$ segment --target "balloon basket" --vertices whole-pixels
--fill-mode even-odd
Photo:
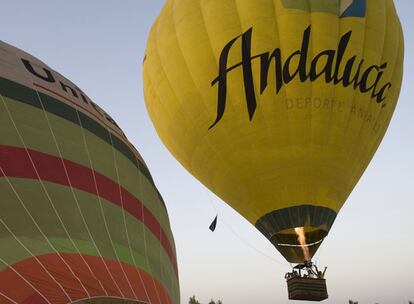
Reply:
[[[322,301],[328,298],[327,288],[325,279],[317,278],[294,277],[287,279],[288,294],[289,300],[319,301]]]

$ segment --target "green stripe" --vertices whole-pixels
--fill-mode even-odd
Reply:
[[[80,213],[70,188],[50,183],[44,182],[45,187],[50,198],[66,229],[73,240],[82,241],[80,251],[85,250],[86,254],[97,256],[98,252],[93,245],[93,238],[103,258],[114,259],[120,258],[131,264],[132,258],[129,248],[129,243],[133,252],[138,256],[147,256],[152,275],[168,287],[172,288],[178,284],[173,267],[165,251],[155,236],[139,221],[127,213],[123,213],[121,208],[111,203],[101,199],[103,211],[107,225],[103,219],[100,203],[95,195],[73,189],[82,213]],[[41,186],[38,181],[14,178],[8,178],[29,212],[30,216],[23,207],[7,182],[5,178],[0,178],[0,193],[2,193],[1,210],[7,210],[7,217],[3,216],[3,220],[9,228],[24,244],[33,254],[38,255],[54,252],[34,224],[30,215],[34,219],[47,238],[57,245],[62,252],[73,253],[77,251],[70,241],[63,241],[68,238],[66,233]],[[13,246],[0,240],[0,256],[10,262],[29,254],[16,242]],[[10,234],[4,226],[0,224],[0,239],[5,240],[10,239]],[[83,222],[82,215],[88,225],[92,238],[91,239]],[[125,222],[128,230],[129,241],[125,229]],[[111,240],[116,246],[111,246]]]
[[[88,131],[82,132],[82,128],[62,118],[8,98],[6,96],[0,104],[0,143],[5,145],[23,147],[23,144],[14,126],[16,125],[20,135],[23,139],[25,147],[69,160],[95,170],[118,183],[142,202],[156,218],[167,235],[168,241],[173,242],[168,215],[164,206],[160,201],[158,193],[153,183],[149,180],[122,154],[98,137]],[[86,150],[83,136],[87,145]],[[13,120],[11,122],[8,111]]]
[[[124,155],[149,179],[153,185],[154,183],[147,167],[138,159],[130,148],[119,138],[108,131],[107,128],[85,114],[66,104],[48,95],[4,78],[0,77],[0,91],[2,95],[8,97],[36,108],[44,110],[67,120],[82,127],[97,136],[110,145],[113,143],[114,148]],[[160,200],[165,208],[165,204],[160,194],[158,193]],[[79,119],[77,114],[79,114],[80,121]],[[38,93],[40,97],[40,101],[38,95]]]
[[[7,264],[12,265],[22,261],[31,257],[30,253],[22,247],[14,237],[1,237],[1,247],[9,249],[5,255],[2,255],[2,258]],[[148,273],[150,273],[145,257],[135,252],[133,253],[135,261],[135,264],[131,256],[129,249],[119,244],[115,244],[120,261],[127,264],[138,267]],[[28,248],[35,248],[39,249],[36,253],[32,252],[37,256],[56,252],[51,250],[49,246],[45,246],[46,242],[36,239],[19,236],[19,240]],[[73,254],[80,254],[73,246],[71,241],[67,239],[57,238],[50,238],[48,239],[58,253]],[[72,239],[81,253],[82,254],[91,256],[100,257],[92,243],[87,241]],[[4,270],[6,267],[5,265],[0,267],[0,271]]]
[[[145,257],[135,252],[133,253],[134,261],[132,258],[129,249],[119,244],[115,244],[116,249],[120,262],[130,265],[147,273],[160,282],[170,295],[175,295],[176,290],[178,290],[178,283],[170,277],[166,277],[166,273],[154,272],[153,265],[150,269]],[[14,237],[2,237],[0,239],[0,249],[2,250],[1,259],[6,263],[0,263],[0,271],[2,271],[8,267],[8,265],[12,265],[33,257]],[[57,253],[43,240],[24,237],[19,236],[19,241],[36,256],[40,256],[48,254],[52,254]],[[71,241],[67,239],[49,238],[50,243],[54,246],[57,252],[65,254],[79,254],[79,252],[74,249]],[[97,257],[100,257],[95,250],[92,243],[82,240],[72,240],[80,250],[81,254]],[[4,227],[0,222],[0,234],[3,235]]]
[[[114,246],[118,256],[120,262],[135,266],[143,270],[148,273],[151,272],[144,256],[136,252],[131,252],[129,248],[115,242]],[[73,254],[78,254],[79,252],[73,248],[72,244],[69,239],[55,238],[49,238],[49,240],[57,251],[62,253]],[[82,254],[87,255],[100,257],[92,242],[81,240],[74,240],[72,239],[76,246]]]

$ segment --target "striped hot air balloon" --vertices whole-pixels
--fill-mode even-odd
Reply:
[[[1,41],[0,46],[0,219],[0,303],[122,303],[179,303],[179,284],[174,239],[171,231],[166,207],[141,156],[131,144],[113,119],[73,83],[34,57]]]

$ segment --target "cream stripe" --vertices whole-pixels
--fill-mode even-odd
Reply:
[[[340,15],[342,15],[345,11],[347,9],[353,4],[353,0],[341,0],[340,7]]]

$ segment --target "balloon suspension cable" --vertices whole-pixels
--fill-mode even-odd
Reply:
[[[285,274],[285,279],[289,280],[289,279],[297,277],[311,279],[324,279],[326,273],[327,267],[325,267],[323,271],[319,270],[319,269],[316,264],[311,261],[305,261],[304,263],[296,264],[298,265],[292,267],[292,272],[289,272]]]
[[[275,258],[270,256],[262,251],[258,249],[253,245],[240,236],[222,216],[221,218],[221,222],[223,222],[226,227],[241,241],[247,246],[258,253],[270,260],[280,265],[285,266],[287,264],[280,261]],[[206,188],[206,195],[210,204],[213,208],[215,210],[215,214],[218,216],[219,212],[210,196],[210,194]],[[288,262],[287,263],[292,269],[292,264]]]

